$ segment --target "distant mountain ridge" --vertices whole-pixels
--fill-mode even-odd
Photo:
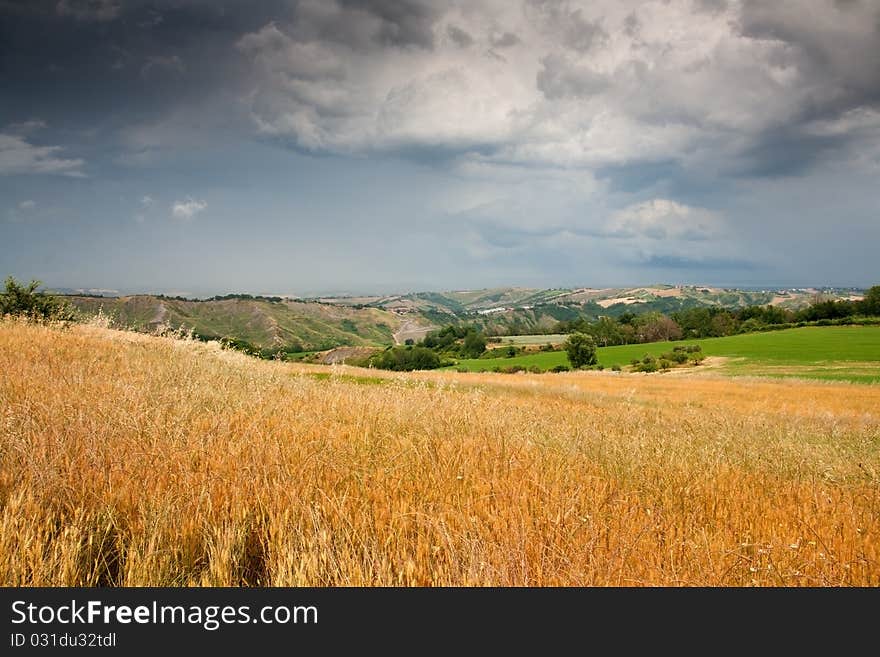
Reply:
[[[701,286],[656,285],[624,288],[563,288],[541,289],[510,287],[379,296],[321,297],[306,299],[228,295],[202,300],[155,295],[102,296],[91,290],[67,296],[80,311],[93,314],[101,310],[119,325],[147,332],[162,326],[192,330],[204,338],[227,338],[240,340],[261,349],[280,347],[304,351],[325,350],[340,346],[377,346],[419,339],[434,327],[465,322],[477,325],[490,335],[499,335],[551,331],[557,322],[583,317],[618,316],[626,312],[671,312],[696,307],[718,306],[737,308],[753,305],[773,305],[797,310],[817,300],[860,298],[862,290],[854,288],[782,288],[755,290]]]
[[[499,335],[551,330],[557,322],[581,317],[618,316],[626,312],[656,312],[669,313],[690,308],[716,306],[739,308],[754,305],[774,305],[794,310],[808,305],[816,300],[860,298],[863,291],[855,288],[771,288],[756,290],[690,285],[653,285],[649,286],[606,288],[563,288],[541,289],[510,287],[436,293],[424,292],[401,295],[365,297],[321,297],[320,302],[359,307],[379,308],[401,315],[420,316],[436,324],[466,321],[481,326],[487,333]]]

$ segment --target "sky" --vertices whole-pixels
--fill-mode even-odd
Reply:
[[[507,286],[552,287],[638,285],[658,283],[736,286],[869,286],[880,281],[880,0],[673,0],[650,2],[619,0],[269,0],[257,2],[210,0],[0,0],[0,276],[42,280],[47,286],[198,295],[233,292],[285,294],[380,293]]]

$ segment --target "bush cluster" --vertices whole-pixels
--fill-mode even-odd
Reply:
[[[12,277],[7,277],[3,294],[0,294],[0,316],[9,315],[25,318],[32,321],[46,322],[55,321],[71,321],[75,319],[75,312],[70,305],[54,296],[38,290],[41,285],[41,281],[33,280],[27,285],[20,284]]]

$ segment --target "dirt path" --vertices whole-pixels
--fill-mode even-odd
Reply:
[[[156,309],[155,313],[149,323],[152,324],[163,324],[168,314],[168,311],[165,305],[161,301]]]
[[[392,334],[396,344],[402,344],[408,339],[412,339],[417,342],[423,338],[428,333],[436,328],[432,326],[422,326],[416,320],[404,320],[398,330]]]

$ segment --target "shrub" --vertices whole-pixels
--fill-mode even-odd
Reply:
[[[411,346],[402,348],[398,347],[390,348],[371,358],[371,364],[376,368],[398,371],[405,371],[435,369],[442,365],[440,358],[437,353],[428,348]]]
[[[688,358],[687,353],[683,349],[681,350],[676,349],[671,352],[668,352],[661,354],[660,358],[667,361],[671,363],[679,364],[683,364],[687,362]]]
[[[41,281],[33,280],[27,285],[21,285],[11,276],[5,280],[5,291],[0,296],[0,316],[8,314],[23,317],[35,321],[71,321],[76,317],[72,308],[65,302],[43,292],[38,292],[37,288],[41,285]]]
[[[611,370],[615,372],[620,372],[621,370],[621,368],[619,364],[614,364],[613,366],[612,364]]]
[[[565,365],[558,365],[553,367],[550,371],[554,373],[566,372],[571,371],[569,367]]]
[[[658,371],[658,362],[653,356],[647,355],[641,360],[635,363],[633,369],[638,372],[652,373]]]
[[[539,374],[543,373],[543,371],[540,367],[536,365],[533,365],[528,368],[528,372],[533,373]]]
[[[464,337],[460,352],[461,356],[465,358],[477,358],[486,351],[486,341],[485,336],[481,333],[470,329]]]

